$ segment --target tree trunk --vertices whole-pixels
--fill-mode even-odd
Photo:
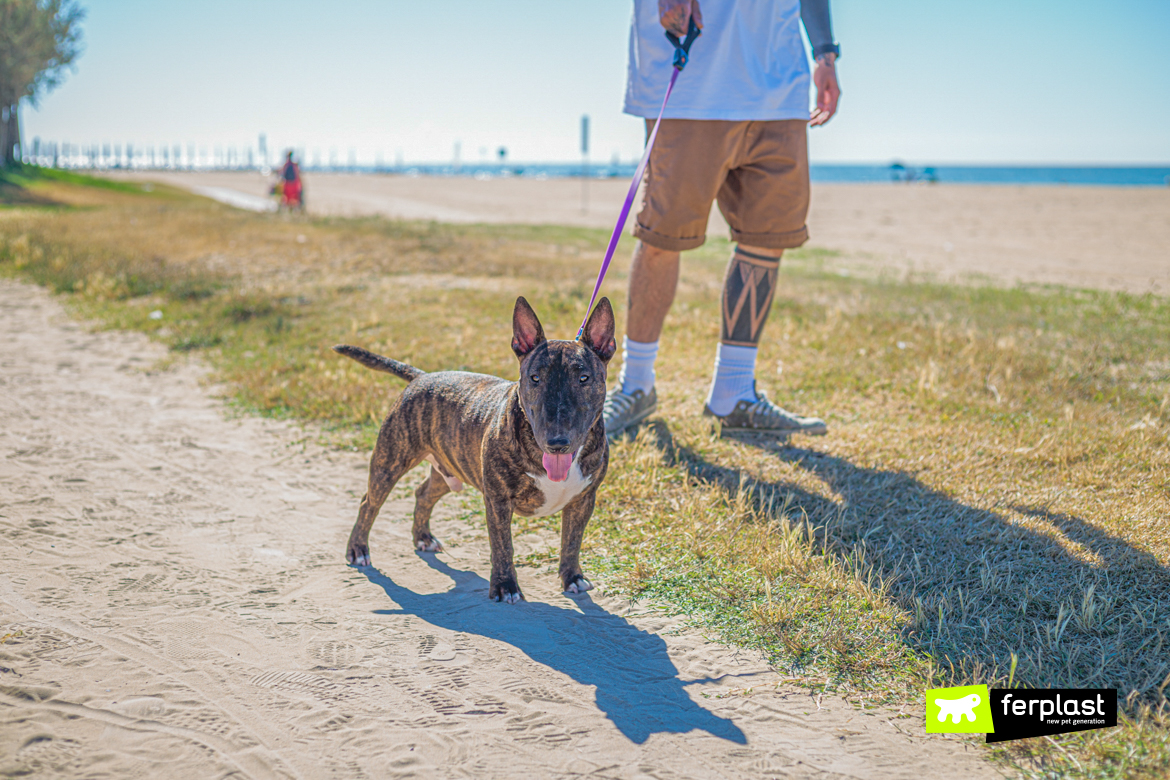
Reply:
[[[0,167],[6,167],[8,155],[6,151],[8,147],[7,141],[8,135],[7,129],[8,121],[7,123],[9,109],[6,107],[0,107]]]
[[[8,108],[8,115],[7,120],[4,124],[3,153],[5,166],[18,165],[21,161],[17,155],[17,149],[20,145],[20,136],[18,108],[19,104],[14,104]]]

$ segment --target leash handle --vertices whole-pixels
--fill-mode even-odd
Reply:
[[[644,175],[666,106],[666,105],[682,67],[677,67],[672,70],[672,74],[657,118],[646,144],[644,153],[634,175],[627,195],[607,248],[585,315],[578,332],[576,339],[581,340],[590,314],[596,301],[602,283],[610,265],[624,226],[632,207],[640,183]]]
[[[669,30],[665,34],[667,38],[675,48],[673,66],[678,72],[683,69],[689,60],[689,50],[694,41],[701,33],[692,14],[689,20],[688,31],[684,40],[680,41],[679,37]]]

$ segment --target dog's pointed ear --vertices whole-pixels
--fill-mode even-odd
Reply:
[[[536,314],[523,296],[517,298],[513,316],[513,333],[512,348],[517,357],[522,360],[538,346],[546,341],[545,334]]]
[[[587,321],[581,337],[581,342],[598,356],[604,362],[608,362],[616,352],[615,331],[615,319],[613,309],[607,297],[601,297]]]

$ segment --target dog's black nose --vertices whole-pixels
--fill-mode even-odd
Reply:
[[[552,454],[562,453],[567,452],[571,442],[569,438],[564,436],[552,437],[547,440],[547,451]]]

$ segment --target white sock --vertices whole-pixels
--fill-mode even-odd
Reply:
[[[655,387],[655,374],[654,367],[659,345],[658,341],[648,343],[638,342],[623,336],[622,365],[618,379],[621,392],[631,394],[638,389],[647,394]]]
[[[706,405],[717,415],[725,415],[733,411],[739,400],[746,400],[754,402],[757,398],[755,391],[755,368],[758,349],[754,347],[733,346],[719,343],[714,366],[714,374]]]

